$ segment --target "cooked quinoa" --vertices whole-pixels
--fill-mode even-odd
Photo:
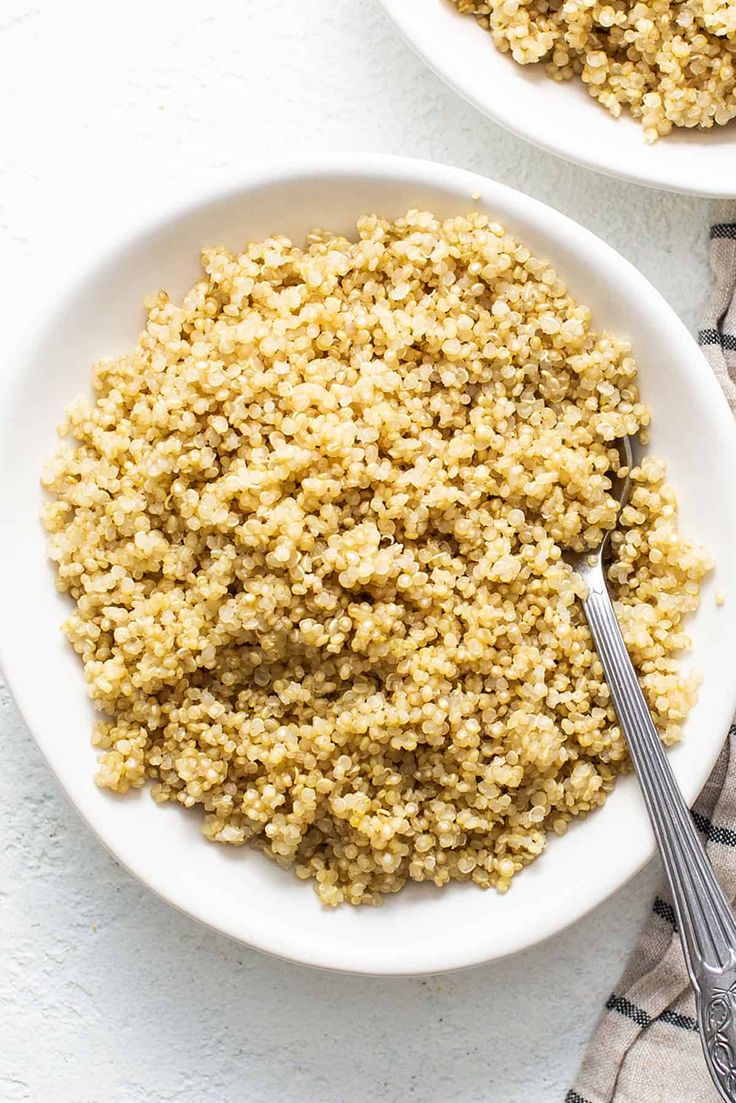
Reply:
[[[122,793],[151,779],[154,800],[201,807],[206,838],[236,846],[250,841],[315,885],[323,903],[376,903],[411,880],[469,880],[501,890],[574,818],[600,806],[629,760],[578,599],[583,591],[562,550],[592,548],[617,518],[609,481],[620,465],[617,440],[648,426],[628,343],[592,329],[590,311],[573,300],[555,271],[482,213],[440,221],[427,212],[412,211],[394,223],[371,216],[360,219],[357,240],[316,235],[305,249],[280,236],[251,244],[239,255],[217,247],[203,253],[203,276],[178,306],[162,291],[148,300],[148,323],[132,353],[94,366],[94,400],[79,399],[59,430],[67,441],[44,475],[50,555],[76,607],[65,625],[98,710],[99,785]],[[624,633],[663,742],[673,744],[696,697],[697,677],[678,672],[677,654],[688,645],[682,618],[695,608],[708,557],[678,535],[675,497],[659,461],[648,457],[633,473],[633,491],[613,540],[611,580]]]
[[[461,12],[473,14],[490,33],[496,46],[520,64],[543,62],[549,76],[560,81],[580,76],[593,96],[617,118],[625,108],[641,122],[647,142],[669,133],[673,126],[706,128],[724,124],[736,116],[736,2],[732,0],[649,0],[637,3],[611,0],[453,0]]]

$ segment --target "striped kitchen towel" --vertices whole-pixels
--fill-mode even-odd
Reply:
[[[574,1087],[567,1094],[565,1103],[719,1103],[721,1098],[713,1085],[704,1062],[695,1016],[695,1008],[677,931],[673,905],[667,888],[662,886],[638,944],[606,1007],[589,1043]],[[715,283],[698,335],[700,344],[736,415],[736,201],[718,205],[711,231],[711,260]],[[734,723],[717,764],[693,810],[693,817],[724,889],[732,900],[736,899],[736,727]]]
[[[736,201],[718,205],[715,223],[711,228],[711,253],[715,284],[713,292],[704,312],[703,325],[698,334],[699,342],[721,385],[732,409],[736,412]]]

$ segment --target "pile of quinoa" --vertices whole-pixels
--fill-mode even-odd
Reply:
[[[642,123],[646,141],[651,142],[669,133],[673,126],[708,128],[726,123],[736,116],[736,3],[732,0],[648,0],[636,3],[609,0],[454,0],[461,12],[473,14],[490,33],[496,46],[520,64],[543,63],[549,76],[560,81],[580,76],[593,96],[617,118],[625,108]]]
[[[324,903],[373,903],[411,881],[468,881],[502,890],[572,819],[600,806],[629,760],[579,602],[584,587],[563,558],[563,549],[594,547],[617,519],[610,478],[620,470],[618,438],[644,430],[650,418],[637,392],[635,363],[626,343],[592,329],[589,309],[575,302],[554,270],[482,213],[440,222],[428,212],[412,211],[395,223],[364,216],[356,240],[317,234],[301,249],[282,236],[251,244],[239,255],[217,247],[203,252],[203,277],[177,306],[162,291],[147,301],[148,322],[132,353],[94,366],[94,398],[76,401],[59,430],[66,440],[43,476],[50,495],[43,513],[59,585],[76,603],[64,629],[81,658],[98,719],[99,785],[122,793],[151,779],[154,800],[202,807],[204,835],[221,844],[253,843],[315,885]],[[633,472],[633,491],[612,539],[611,580],[623,631],[662,740],[671,745],[696,697],[698,678],[678,672],[677,654],[689,645],[682,620],[695,606],[709,557],[678,535],[676,503],[661,462],[649,457]]]

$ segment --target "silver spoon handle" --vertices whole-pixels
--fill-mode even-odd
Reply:
[[[736,1102],[736,923],[732,909],[717,880],[669,764],[647,706],[620,631],[600,562],[581,571],[590,589],[583,606],[617,714],[639,781],[672,893],[686,964],[695,992],[700,1032],[708,1068],[724,1100]]]

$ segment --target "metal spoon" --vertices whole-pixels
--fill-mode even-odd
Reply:
[[[596,550],[570,559],[571,565],[586,581],[589,593],[582,603],[619,722],[637,774],[672,893],[686,965],[695,993],[699,1029],[708,1070],[722,1097],[730,1103],[736,1102],[736,919],[714,873],[661,744],[619,628],[605,579],[604,556],[609,540],[608,532]],[[627,473],[616,488],[620,513],[628,497],[630,480]],[[621,442],[623,464],[630,472],[633,462],[630,438],[624,437]]]

